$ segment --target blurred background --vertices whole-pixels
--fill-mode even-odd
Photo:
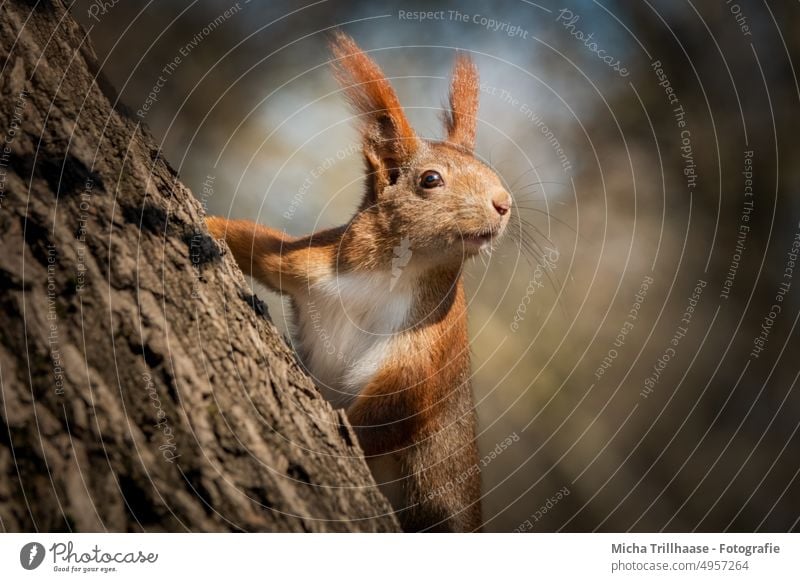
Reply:
[[[800,280],[793,241],[800,241],[799,87],[793,61],[798,55],[798,3],[716,2],[530,2],[526,0],[437,2],[322,0],[317,2],[197,0],[185,3],[75,1],[72,12],[86,28],[105,72],[132,116],[147,125],[182,178],[212,214],[249,218],[298,235],[348,221],[362,192],[362,164],[351,116],[328,67],[327,35],[338,27],[353,36],[391,78],[413,124],[423,137],[442,137],[439,119],[456,50],[471,53],[480,68],[482,89],[477,155],[496,168],[513,192],[517,207],[511,235],[489,260],[470,263],[467,273],[475,391],[479,417],[486,529],[490,531],[783,531],[800,529],[800,401],[798,397]],[[285,331],[289,308],[262,289],[275,323]]]

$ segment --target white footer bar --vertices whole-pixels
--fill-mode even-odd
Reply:
[[[796,534],[469,534],[465,535],[339,534],[1,534],[0,539],[0,580],[110,580],[119,581],[168,580],[173,577],[199,576],[198,580],[296,580],[410,582],[433,580],[646,580],[672,581],[719,580],[753,581],[800,579],[800,537]]]

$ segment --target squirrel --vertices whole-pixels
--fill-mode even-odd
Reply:
[[[358,118],[366,173],[364,197],[348,224],[297,238],[250,221],[208,217],[207,225],[215,239],[224,240],[244,274],[290,298],[293,316],[292,340],[299,359],[330,404],[346,411],[377,484],[389,500],[404,531],[478,531],[482,525],[480,480],[476,439],[476,417],[470,383],[471,376],[466,302],[461,273],[467,259],[492,248],[508,224],[513,199],[495,172],[474,156],[479,92],[478,69],[468,55],[458,54],[453,71],[448,108],[443,115],[446,137],[442,142],[422,139],[413,130],[392,87],[377,64],[348,36],[338,31],[331,41],[333,71]]]

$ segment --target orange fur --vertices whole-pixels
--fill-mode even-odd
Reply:
[[[290,295],[298,292],[316,280],[333,270],[327,266],[335,252],[335,245],[341,235],[337,230],[321,231],[312,235],[298,238],[292,237],[283,232],[246,220],[228,220],[221,217],[210,217],[205,221],[214,238],[225,241],[242,271],[277,292]]]
[[[347,413],[356,430],[368,458],[390,455],[396,464],[395,478],[406,492],[404,502],[397,509],[405,530],[456,531],[476,531],[481,525],[480,485],[478,475],[469,475],[471,470],[477,470],[477,451],[475,443],[475,415],[469,383],[470,370],[465,298],[459,272],[447,271],[434,274],[425,284],[436,290],[421,298],[417,308],[431,320],[409,332],[408,344],[417,347],[413,351],[396,354],[364,389]],[[447,485],[461,483],[456,488]]]
[[[471,59],[466,55],[462,54],[457,59],[452,77],[450,96],[450,111],[445,113],[445,124],[448,136],[448,141],[462,146],[471,152],[474,148],[476,135],[476,125],[479,102],[479,81],[477,68]]]
[[[407,119],[394,90],[376,63],[363,52],[350,37],[337,32],[331,45],[332,53],[337,60],[333,64],[336,77],[344,89],[356,112],[362,115],[362,130],[367,143],[379,151],[387,147],[396,155],[411,156],[418,144],[419,139]]]

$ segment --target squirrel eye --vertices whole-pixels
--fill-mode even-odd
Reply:
[[[436,171],[432,170],[428,170],[421,175],[420,182],[421,187],[428,189],[439,187],[444,185],[444,182],[440,174]]]

